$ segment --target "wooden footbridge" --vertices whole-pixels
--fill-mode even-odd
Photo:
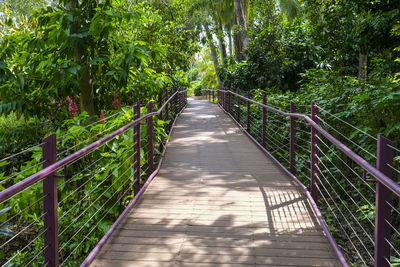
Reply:
[[[207,266],[268,265],[339,266],[338,261],[304,193],[285,173],[256,147],[220,108],[205,101],[191,101],[177,122],[160,171],[143,196],[140,202],[120,225],[91,266]]]
[[[152,101],[147,106],[147,113],[143,115],[139,103],[135,105],[133,121],[58,160],[56,135],[48,136],[43,143],[43,169],[0,192],[0,205],[11,205],[17,195],[32,188],[39,183],[43,183],[43,198],[33,202],[43,208],[43,214],[30,225],[30,230],[39,221],[35,239],[0,262],[4,267],[17,261],[34,266],[88,266],[103,267],[158,266],[348,266],[347,261],[358,262],[362,265],[389,266],[398,251],[397,227],[391,220],[394,213],[399,212],[391,197],[400,196],[400,186],[392,180],[393,155],[397,150],[388,139],[378,136],[377,167],[373,166],[321,127],[318,107],[313,103],[310,117],[297,112],[293,102],[289,111],[282,111],[267,105],[243,96],[238,92],[221,90],[212,97],[218,98],[217,103],[195,100],[187,101],[186,92],[177,90],[161,97],[154,113]],[[328,188],[337,177],[327,178],[331,171],[322,157],[322,143],[341,153],[364,171],[360,183],[371,184],[365,175],[374,178],[375,218],[370,232],[365,224],[353,225],[345,217],[329,227],[319,209],[319,202],[329,206],[332,214],[347,212],[333,209],[341,199],[334,196],[336,187]],[[133,155],[122,162],[122,154],[115,160],[124,171],[106,173],[100,180],[97,172],[104,172],[104,168],[95,167],[101,158],[87,157],[101,147],[128,132],[133,132],[133,146],[126,150]],[[78,186],[74,182],[80,173],[67,173],[69,168],[84,158],[94,160],[85,169],[94,165],[95,173]],[[355,234],[347,236],[350,243],[336,242],[330,230],[341,226],[345,233],[353,230]],[[154,126],[162,120],[166,122],[164,126],[170,138],[154,139]],[[309,157],[307,165],[298,151],[302,145],[301,140],[309,141]],[[81,207],[76,214],[62,209],[67,198]],[[277,124],[267,112],[283,116],[282,127],[269,128],[268,124]],[[13,240],[23,235],[25,231],[16,231],[0,248],[10,246]],[[6,221],[7,225],[14,224],[29,206]],[[68,197],[59,193],[70,180],[72,184]],[[372,236],[372,245],[364,244],[363,232]],[[309,180],[307,187],[299,180],[305,173]],[[90,191],[84,187],[93,182],[97,185]],[[114,219],[104,232],[104,221]],[[61,186],[57,173],[64,169]],[[115,146],[108,145],[100,156]],[[342,252],[348,249],[352,251],[344,257]],[[115,207],[121,211],[115,217]],[[34,254],[22,254],[31,250]],[[276,135],[285,137],[275,140]],[[355,200],[350,194],[348,201]],[[354,242],[355,237],[362,242]]]

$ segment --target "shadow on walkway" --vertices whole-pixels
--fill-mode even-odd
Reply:
[[[339,266],[334,253],[301,189],[252,143],[216,105],[203,101],[189,101],[188,108],[183,112],[176,125],[160,172],[143,196],[141,201],[119,227],[92,265],[97,266],[243,266]]]

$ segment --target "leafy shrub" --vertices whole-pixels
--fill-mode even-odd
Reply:
[[[200,96],[202,95],[202,91],[203,87],[202,84],[198,84],[195,88],[194,91],[194,95],[196,96]]]
[[[74,266],[80,263],[90,250],[104,234],[134,196],[132,191],[134,158],[133,135],[133,129],[129,129],[87,155],[69,165],[65,177],[58,177],[59,215],[59,222],[60,262],[68,259],[68,263]],[[63,125],[56,132],[58,139],[57,145],[58,159],[64,158],[78,150],[125,125],[132,122],[133,112],[132,107],[123,107],[121,110],[106,112],[103,120],[95,121],[85,112],[64,121]],[[13,218],[9,223],[12,229],[24,227],[30,225],[30,234],[20,233],[23,237],[34,244],[31,250],[40,255],[34,262],[43,263],[41,252],[43,245],[43,239],[40,234],[43,228],[41,201],[36,205],[31,206],[43,196],[43,185],[39,182],[10,199],[6,204],[12,209],[7,209],[9,218]],[[42,153],[41,146],[32,150],[31,157],[24,162],[18,170],[6,175],[0,169],[0,189],[3,189],[22,180],[35,173],[41,169]],[[141,124],[141,143],[140,160],[142,177],[148,177],[149,172],[147,164],[147,124]],[[5,256],[0,258],[0,264],[4,260],[15,256],[12,262],[18,265],[24,265],[31,259],[29,254],[20,253],[13,250],[0,251]],[[163,127],[165,122],[155,118],[154,125],[154,144],[159,144],[162,138],[167,138]],[[3,168],[13,166],[6,161],[2,162]],[[141,107],[141,115],[148,113],[146,107]],[[83,233],[87,235],[82,246],[79,246],[82,239]],[[0,206],[0,211],[5,211],[4,202]],[[158,157],[161,153],[155,148],[155,153]],[[26,171],[20,174],[21,169]],[[1,229],[6,233],[7,229]],[[32,239],[37,235],[38,239]]]
[[[12,154],[21,151],[22,149],[34,144],[40,143],[40,139],[41,140],[48,129],[45,125],[47,125],[37,117],[27,117],[23,115],[19,115],[16,113],[12,112],[8,114],[0,115],[0,140],[2,140],[0,143],[0,158],[4,158],[8,154]]]

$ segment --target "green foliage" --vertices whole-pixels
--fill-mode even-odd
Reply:
[[[168,20],[148,3],[143,3],[129,6],[125,3],[117,1],[78,1],[77,6],[66,4],[62,1],[52,6],[46,6],[34,11],[26,23],[14,25],[2,35],[0,43],[0,111],[7,112],[15,110],[26,114],[44,116],[52,113],[52,119],[64,120],[66,112],[57,110],[57,105],[68,96],[81,99],[81,109],[89,111],[83,103],[93,101],[97,110],[110,107],[113,90],[118,92],[125,104],[130,104],[139,99],[145,101],[157,96],[159,92],[173,82],[179,70],[187,67],[190,57],[197,49],[193,33],[186,27],[182,18],[172,18]],[[86,95],[92,91],[92,97]],[[180,53],[183,49],[187,53]]]
[[[0,236],[12,236],[13,234],[13,233],[9,228],[8,230],[9,224],[5,221],[6,217],[6,213],[12,208],[10,207],[8,207],[0,210]]]
[[[133,177],[134,151],[132,144],[133,130],[129,129],[81,159],[68,166],[67,176],[58,178],[59,215],[60,243],[60,255],[61,261],[68,259],[68,264],[73,265],[81,263],[83,259],[105,233],[133,197],[132,186]],[[121,110],[106,112],[104,123],[94,122],[89,115],[85,112],[64,121],[62,126],[56,132],[60,142],[57,145],[58,155],[63,158],[132,121],[133,111],[131,107],[125,107]],[[41,205],[30,205],[43,197],[42,183],[37,183],[8,201],[9,208],[0,209],[0,225],[6,212],[8,213],[8,217],[18,214],[11,222],[2,225],[0,235],[12,234],[7,228],[11,223],[14,228],[32,224],[31,231],[35,234],[40,233],[43,223],[41,219],[42,209]],[[31,157],[23,163],[19,169],[6,175],[0,174],[0,185],[6,188],[41,170],[42,152],[41,146],[31,151]],[[141,124],[141,156],[142,176],[146,178],[149,174],[147,168],[147,124]],[[168,138],[164,130],[165,121],[154,119],[154,144],[159,144],[163,138]],[[18,265],[23,265],[31,259],[30,255],[17,252],[16,257],[12,262]],[[43,247],[43,238],[34,239],[34,253],[40,254]],[[83,245],[79,246],[83,235],[74,235],[76,233],[88,235]],[[9,162],[0,162],[2,168],[10,167]],[[43,260],[41,255],[35,262],[40,265]],[[141,114],[147,114],[146,107],[141,107]],[[155,148],[156,156],[160,155],[159,151]],[[8,259],[12,255],[6,254]]]
[[[41,140],[49,129],[45,122],[41,122],[38,117],[28,117],[23,115],[21,116],[14,112],[12,112],[7,115],[0,115],[0,140],[3,140],[0,143],[0,158],[4,158],[6,155],[16,153],[32,145],[40,143]]]

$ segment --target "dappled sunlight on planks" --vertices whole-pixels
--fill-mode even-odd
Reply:
[[[161,171],[149,187],[141,200],[119,227],[93,263],[92,266],[248,266],[340,266],[302,190],[291,180],[245,136],[235,126],[227,116],[215,106],[204,101],[192,101],[179,119],[171,139]]]

